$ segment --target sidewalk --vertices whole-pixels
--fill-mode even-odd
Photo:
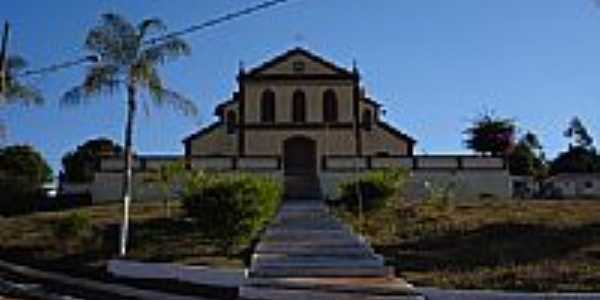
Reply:
[[[600,293],[536,293],[514,292],[493,291],[485,290],[447,290],[436,288],[417,288],[417,290],[427,297],[428,300],[600,300]]]
[[[128,299],[159,300],[211,300],[206,298],[200,297],[185,296],[170,294],[162,292],[140,289],[122,285],[109,283],[105,283],[86,279],[76,278],[60,274],[37,270],[3,261],[0,261],[0,269],[27,277],[58,284],[97,292],[108,295],[112,295]]]

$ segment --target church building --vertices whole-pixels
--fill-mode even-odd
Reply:
[[[356,68],[347,70],[301,48],[295,48],[249,71],[240,70],[238,77],[239,88],[229,100],[217,106],[215,113],[219,120],[184,140],[186,156],[204,156],[283,157],[283,173],[288,174],[317,175],[325,166],[326,156],[412,156],[416,140],[394,128],[381,119],[381,105],[366,96],[360,85],[360,76]]]
[[[237,78],[238,87],[229,98],[215,108],[216,121],[184,138],[184,156],[148,156],[140,155],[136,157],[136,194],[148,198],[153,188],[143,180],[145,174],[170,161],[185,159],[189,168],[223,172],[253,172],[276,178],[284,183],[288,197],[335,197],[337,184],[371,170],[402,167],[411,170],[411,178],[407,193],[407,197],[424,198],[432,185],[452,186],[456,196],[474,198],[491,197],[506,198],[510,196],[510,178],[503,158],[462,155],[414,155],[416,139],[387,123],[382,117],[382,105],[369,97],[361,83],[361,76],[355,65],[351,70],[337,65],[303,48],[294,48],[249,70],[240,68]],[[97,201],[118,199],[122,162],[118,157],[103,160],[91,188],[92,197]]]

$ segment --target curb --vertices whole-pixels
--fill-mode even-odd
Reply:
[[[0,260],[0,269],[26,277],[59,284],[69,287],[73,287],[77,289],[83,289],[91,291],[97,291],[103,294],[110,295],[114,295],[128,299],[159,300],[210,300],[210,299],[199,297],[184,296],[135,288],[118,284],[106,283],[86,279],[76,278],[65,275],[49,272],[37,270],[32,268],[19,265]]]

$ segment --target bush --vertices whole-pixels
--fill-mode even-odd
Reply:
[[[457,192],[459,188],[459,183],[455,181],[426,181],[425,186],[427,193],[424,203],[432,207],[443,210],[451,208],[455,202]]]
[[[226,254],[231,254],[233,250],[250,242],[272,217],[278,208],[282,194],[280,185],[268,178],[246,175],[209,175],[201,173],[189,179],[184,193],[183,200],[184,208],[188,216],[194,219],[206,238]]]
[[[356,197],[360,194],[364,212],[374,211],[385,206],[391,200],[401,192],[408,177],[408,171],[404,169],[389,169],[391,170],[375,171],[370,172],[356,180],[345,182],[339,185],[340,196],[337,202],[342,205],[347,209],[353,212],[358,212],[359,201]]]
[[[5,216],[10,216],[29,213],[36,210],[36,209],[42,196],[41,190],[32,187],[29,183],[24,180],[12,179],[9,180],[5,179],[0,181],[0,190],[2,194],[0,198],[0,215]]]
[[[52,225],[51,230],[53,236],[61,245],[65,253],[71,253],[73,249],[78,246],[87,245],[94,237],[94,228],[89,215],[79,212],[74,212],[60,219]]]
[[[36,209],[42,194],[40,189],[43,183],[52,179],[52,171],[45,160],[40,153],[31,146],[23,145],[14,145],[0,148],[0,189],[1,193],[0,200],[0,215],[10,216],[10,215],[30,213]]]

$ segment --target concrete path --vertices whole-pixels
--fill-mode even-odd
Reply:
[[[131,299],[154,300],[208,300],[207,298],[175,295],[162,292],[140,289],[122,285],[105,283],[86,279],[77,278],[55,273],[36,270],[31,268],[2,261],[0,261],[0,268],[26,277],[38,279],[44,281],[55,282],[59,284],[76,287],[86,290],[96,291],[112,295],[116,295],[125,298]]]
[[[534,293],[512,292],[487,291],[483,290],[447,290],[435,288],[417,288],[417,290],[426,296],[427,300],[600,300],[600,293],[592,293],[588,294],[580,293]]]

